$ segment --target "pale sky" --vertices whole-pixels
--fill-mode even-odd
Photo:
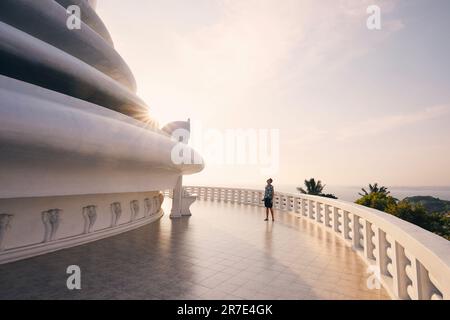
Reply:
[[[446,0],[199,0],[99,0],[97,11],[109,29],[117,50],[128,63],[136,78],[139,96],[147,102],[151,113],[161,124],[189,118],[202,124],[205,129],[279,129],[279,170],[271,175],[278,185],[299,184],[306,178],[315,177],[330,185],[364,185],[376,181],[387,186],[450,186],[450,2]],[[267,177],[256,165],[219,165],[206,163],[205,171],[186,179],[188,183],[211,185],[244,186],[264,183]],[[373,3],[381,7],[381,30],[367,30],[367,7]]]

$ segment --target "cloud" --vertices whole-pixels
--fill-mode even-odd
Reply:
[[[280,82],[277,87],[282,87],[294,77],[298,81],[311,81],[311,74],[324,74],[344,65],[356,57],[362,55],[395,32],[401,29],[403,25],[399,20],[383,19],[383,29],[375,34],[366,29],[366,7],[374,2],[370,0],[330,0],[326,1],[308,0],[301,1],[295,0],[241,0],[237,1],[223,0],[219,2],[222,13],[215,23],[201,26],[190,32],[176,33],[172,42],[177,46],[178,55],[176,61],[178,74],[185,74],[183,80],[185,85],[221,91],[225,86],[229,92],[237,91],[241,93],[267,81]],[[397,1],[378,1],[383,14],[393,11]]]
[[[376,118],[365,121],[352,126],[348,126],[338,132],[337,137],[340,140],[344,140],[352,138],[367,136],[372,136],[407,126],[413,125],[437,118],[446,115],[450,113],[450,107],[446,105],[437,106],[429,107],[419,111],[407,114],[402,114],[392,115],[380,118]]]
[[[298,22],[299,16],[302,12],[300,2],[295,0],[287,0],[282,2],[263,0],[245,0],[241,1],[222,1],[223,13],[219,21],[211,25],[203,26],[188,34],[182,33],[177,34],[177,39],[173,42],[178,44],[179,50],[178,62],[185,72],[196,80],[196,84],[202,88],[219,89],[226,86],[229,91],[237,90],[242,91],[276,74],[289,55],[296,43],[300,40],[302,31]]]
[[[292,73],[300,83],[309,83],[316,80],[320,81],[337,70],[344,67],[354,59],[363,56],[386,40],[393,34],[401,30],[404,26],[403,22],[399,19],[387,18],[388,14],[394,11],[397,5],[398,0],[377,1],[377,5],[381,7],[382,29],[378,31],[367,30],[366,23],[368,16],[366,10],[368,6],[373,4],[373,0],[334,0],[332,1],[308,1],[308,13],[301,22],[304,36],[298,44],[295,52],[298,58]]]

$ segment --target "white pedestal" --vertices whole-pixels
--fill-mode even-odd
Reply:
[[[183,216],[192,216],[190,209],[191,204],[197,199],[197,195],[189,195],[183,193],[182,184],[182,176],[180,176],[177,181],[176,185],[173,191],[172,210],[171,208],[170,218],[179,218]]]

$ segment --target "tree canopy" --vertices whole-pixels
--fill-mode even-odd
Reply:
[[[450,240],[450,214],[444,214],[436,212],[429,212],[421,203],[411,203],[407,198],[401,201],[399,201],[390,195],[388,190],[384,187],[378,188],[376,182],[373,186],[369,185],[370,193],[363,189],[361,189],[365,192],[360,199],[356,200],[356,203],[365,206],[389,213],[401,219],[417,225],[423,228]]]
[[[314,178],[310,178],[309,180],[305,180],[304,183],[306,190],[301,187],[297,187],[298,191],[304,194],[315,195],[330,198],[337,199],[336,195],[331,194],[327,194],[323,193],[323,191],[325,187],[326,186],[322,184],[321,180],[316,181]]]

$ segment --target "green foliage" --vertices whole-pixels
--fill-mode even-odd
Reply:
[[[303,181],[306,187],[306,190],[300,187],[296,189],[301,193],[305,194],[314,195],[330,198],[337,199],[336,195],[330,194],[325,194],[322,192],[326,185],[322,185],[321,179],[316,182],[314,178],[312,178],[308,180]]]
[[[392,206],[396,204],[396,199],[391,196],[385,193],[372,192],[365,195],[356,201],[356,203],[364,206],[373,208],[382,211],[386,211],[389,206]]]
[[[388,206],[386,212],[387,212],[399,218],[407,221],[417,225],[424,228],[428,226],[428,222],[427,212],[423,206],[415,204],[413,205],[407,201],[403,200],[396,204]]]
[[[389,191],[388,191],[387,187],[384,186],[378,187],[378,183],[374,183],[373,185],[371,184],[369,184],[369,193],[365,188],[361,188],[361,191],[362,189],[363,193],[357,193],[362,196],[363,196],[375,193],[385,194],[387,195],[391,192]]]
[[[338,199],[335,195],[331,194],[320,194],[319,196],[325,197],[327,198]]]
[[[450,201],[442,200],[441,199],[430,196],[414,196],[412,197],[408,197],[404,199],[408,201],[408,202],[413,203],[417,203],[423,205],[428,212],[449,213],[450,211]]]
[[[316,195],[320,195],[322,192],[325,186],[326,185],[322,185],[321,179],[316,182],[314,178],[312,178],[308,180],[303,181],[306,187],[306,190],[300,187],[297,188],[298,191],[304,194]]]
[[[355,203],[362,205],[386,212],[406,221],[410,222],[450,240],[450,214],[445,214],[433,212],[429,212],[421,203],[411,203],[406,199],[399,201],[392,197],[386,189],[383,190],[379,189],[376,191],[367,192]]]
[[[393,206],[388,207],[387,212],[396,216],[399,218],[410,222],[450,240],[450,216],[437,213],[428,213],[424,206],[420,204],[412,204],[406,200],[402,200],[397,204]]]

